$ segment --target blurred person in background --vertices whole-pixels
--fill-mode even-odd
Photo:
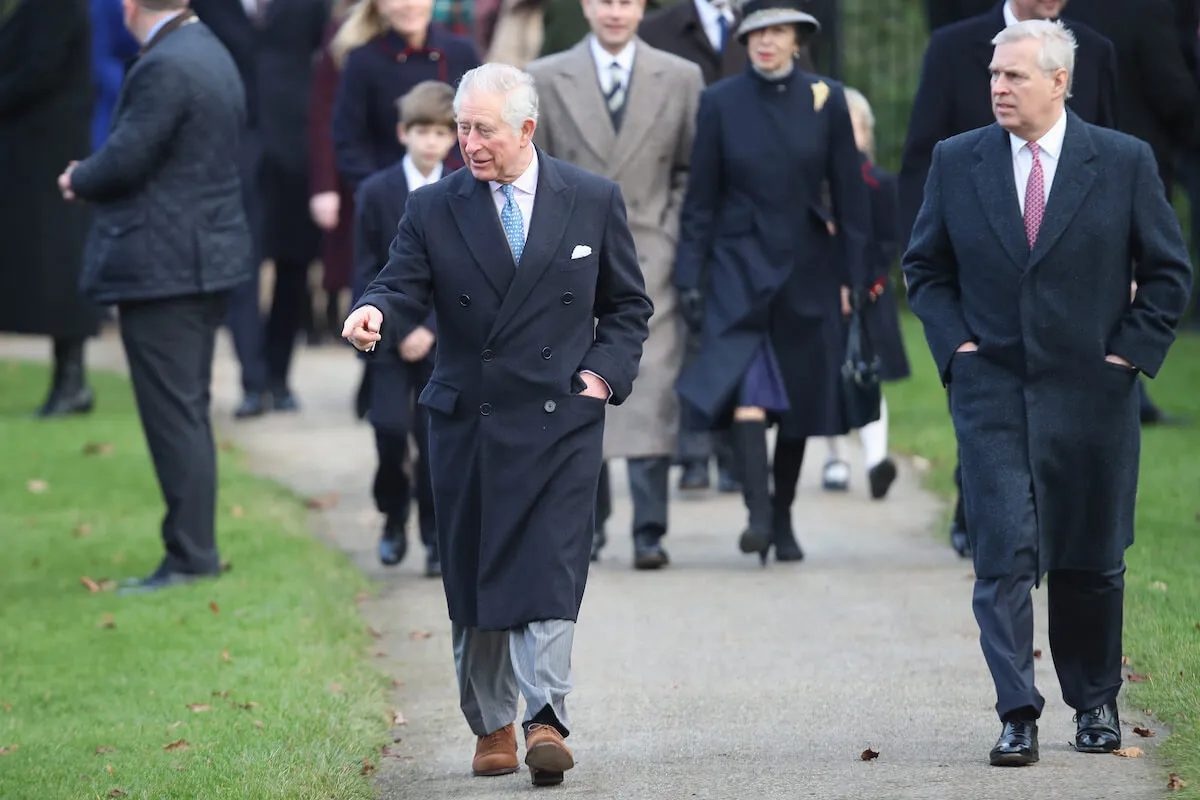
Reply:
[[[884,383],[910,377],[910,369],[901,332],[896,297],[892,289],[890,276],[903,246],[900,230],[897,188],[897,176],[875,164],[875,120],[869,101],[857,89],[847,88],[846,95],[861,161],[862,178],[869,192],[872,224],[867,257],[868,276],[872,283],[862,299],[862,320],[865,334],[880,362],[879,377]],[[889,412],[886,397],[881,397],[879,419],[859,429],[871,498],[883,499],[897,476],[896,464],[888,455]],[[825,489],[848,489],[849,472],[847,468],[841,485],[830,486],[829,463],[841,463],[838,438],[828,438],[829,455],[825,475]]]
[[[397,139],[397,99],[421,81],[438,80],[455,87],[466,72],[480,64],[473,39],[452,33],[432,19],[433,0],[366,0],[353,7],[332,44],[332,51],[343,66],[333,112],[332,130],[338,169],[343,179],[354,189],[368,176],[402,160],[406,149]],[[455,153],[455,166],[461,166],[461,156]]]
[[[92,121],[92,138],[93,150],[98,149],[106,139],[111,125],[112,114],[119,95],[128,61],[136,55],[140,45],[125,27],[123,19],[122,0],[90,0],[92,31],[92,49],[93,77],[96,88],[96,103]]]
[[[247,191],[248,202],[253,203],[260,248],[254,259],[255,265],[272,260],[275,273],[270,311],[263,327],[259,307],[258,275],[235,293],[234,320],[243,343],[255,340],[248,331],[257,324],[266,386],[261,392],[248,391],[238,414],[250,417],[267,410],[285,412],[298,410],[299,405],[289,385],[294,345],[312,312],[307,273],[319,250],[319,232],[309,216],[307,124],[314,62],[329,15],[328,0],[191,0],[191,8],[228,48],[236,61],[245,87],[248,111],[248,146],[254,148],[242,179],[253,184]]]
[[[54,184],[66,163],[85,158],[92,150],[91,132],[94,90],[90,56],[91,33],[87,0],[0,0],[0,332],[45,336],[53,341],[53,376],[49,394],[36,414],[43,419],[90,412],[95,401],[85,375],[84,342],[99,332],[100,308],[79,295],[79,279],[90,214],[84,205],[67,203]]]

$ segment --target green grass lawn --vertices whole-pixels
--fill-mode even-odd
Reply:
[[[1149,428],[1143,432],[1136,543],[1128,552],[1125,634],[1125,649],[1132,671],[1149,677],[1144,682],[1127,684],[1124,701],[1149,710],[1173,731],[1157,751],[1165,763],[1162,778],[1165,787],[1168,771],[1177,773],[1191,785],[1181,796],[1200,796],[1200,338],[1193,334],[1180,337],[1159,377],[1148,385],[1155,402],[1169,411],[1189,417],[1193,424],[1184,428]],[[913,375],[911,380],[886,387],[894,447],[930,460],[929,486],[948,495],[953,492],[954,440],[944,394],[918,322],[909,313],[902,316]],[[1125,730],[1125,745],[1138,744],[1136,736]]]
[[[307,531],[303,500],[239,468],[236,453],[222,452],[218,536],[229,571],[220,579],[146,596],[119,597],[106,586],[94,593],[80,583],[84,576],[98,583],[151,572],[162,556],[158,530],[163,508],[127,381],[109,374],[92,376],[101,403],[89,418],[33,423],[26,415],[41,400],[48,378],[44,367],[0,361],[0,798],[165,798],[365,798],[374,796],[362,760],[386,741],[384,677],[369,664],[369,637],[354,601],[368,586],[346,559]]]

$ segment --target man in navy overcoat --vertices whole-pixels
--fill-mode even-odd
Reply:
[[[1008,27],[997,36],[991,71],[996,124],[948,139],[935,147],[925,197],[903,264],[911,307],[920,319],[940,375],[950,392],[976,575],[973,604],[985,657],[995,682],[1003,731],[989,758],[995,765],[1026,765],[1038,760],[1037,725],[1045,701],[1034,685],[1032,588],[1049,573],[1049,637],[1064,699],[1077,713],[1076,750],[1107,753],[1121,745],[1116,700],[1121,684],[1121,640],[1125,550],[1133,542],[1140,441],[1136,384],[1140,372],[1152,378],[1163,364],[1188,297],[1192,271],[1178,222],[1165,197],[1150,146],[1124,134],[1087,124],[1064,106],[1075,58],[1075,37],[1059,24],[1036,19]]]
[[[536,785],[558,783],[574,760],[562,740],[569,732],[564,700],[571,686],[570,651],[589,566],[606,405],[624,403],[632,390],[652,314],[618,185],[537,151],[531,142],[539,113],[532,77],[508,65],[487,64],[465,74],[454,102],[460,145],[468,167],[410,195],[387,264],[350,314],[343,333],[359,350],[392,349],[434,309],[438,320],[438,350],[433,374],[419,400],[429,413],[429,453],[440,551],[464,715],[478,739],[473,769],[478,776],[518,770],[514,728],[518,691],[526,697],[526,761]]]

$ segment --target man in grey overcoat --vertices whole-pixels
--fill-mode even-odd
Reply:
[[[684,328],[676,309],[676,294],[671,278],[699,98],[704,86],[701,70],[693,63],[647,45],[635,35],[644,12],[644,1],[583,0],[582,8],[593,32],[570,50],[534,61],[527,68],[538,86],[542,112],[534,141],[547,153],[617,182],[622,189],[645,283],[656,312],[650,322],[637,391],[625,404],[611,411],[605,429],[604,457],[626,459],[633,507],[634,566],[639,569],[656,569],[666,565],[669,558],[660,541],[667,531],[669,474],[678,426],[678,401],[674,386],[684,355]],[[601,478],[593,559],[604,544],[603,526],[611,505],[607,480]]]
[[[994,679],[1003,730],[989,757],[993,765],[1023,766],[1038,761],[1037,724],[1045,702],[1034,684],[1032,588],[1048,573],[1050,643],[1065,702],[1077,712],[1076,750],[1107,753],[1121,746],[1116,699],[1121,685],[1124,552],[1133,542],[1140,439],[1136,384],[1139,372],[1153,378],[1163,364],[1188,297],[1192,270],[1178,222],[1165,197],[1150,146],[1129,136],[1085,123],[1065,107],[1074,65],[1075,37],[1058,23],[1036,20],[1009,26],[994,38],[991,96],[997,124],[947,139],[936,147],[920,213],[903,263],[910,305],[922,322],[937,368],[949,391],[952,418],[959,441],[963,486],[976,574],[973,602],[986,661]]]

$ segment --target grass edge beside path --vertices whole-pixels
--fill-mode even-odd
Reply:
[[[1145,709],[1171,732],[1154,751],[1163,764],[1162,785],[1165,789],[1173,772],[1190,785],[1174,796],[1200,798],[1200,335],[1182,332],[1158,378],[1146,384],[1153,398],[1162,408],[1189,418],[1192,424],[1181,428],[1149,428],[1143,430],[1135,545],[1127,553],[1124,650],[1133,675],[1120,693],[1122,706]],[[955,443],[944,393],[918,321],[909,313],[902,313],[903,333],[914,375],[908,380],[885,386],[891,420],[893,449],[928,460],[924,484],[947,499],[954,494]],[[1123,726],[1123,747],[1146,744],[1127,726]],[[945,522],[933,535],[948,539],[949,508]],[[986,669],[981,655],[979,669]]]
[[[126,378],[108,374],[91,374],[100,402],[91,416],[51,422],[31,422],[27,414],[41,399],[49,376],[46,366],[0,360],[0,683],[0,798],[154,797],[373,798],[370,774],[392,723],[385,715],[387,679],[370,661],[371,638],[356,604],[372,587],[346,556],[310,533],[303,498],[240,467],[237,453],[221,447],[218,540],[230,570],[218,579],[144,596],[117,597],[109,582],[150,572],[162,556],[158,528],[164,509]],[[96,582],[100,591],[89,591],[83,578]]]

